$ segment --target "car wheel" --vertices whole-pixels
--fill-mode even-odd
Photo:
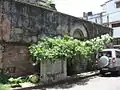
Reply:
[[[112,75],[118,75],[118,71],[113,71],[115,72],[111,72]]]
[[[100,73],[103,77],[105,74],[105,72],[101,70],[100,69]]]

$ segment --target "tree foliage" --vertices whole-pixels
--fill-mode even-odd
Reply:
[[[54,38],[47,37],[40,39],[37,44],[31,44],[33,45],[29,46],[29,50],[31,55],[34,59],[33,58],[34,62],[44,61],[51,60],[49,61],[54,62],[56,60],[71,60],[78,55],[82,58],[80,59],[82,59],[86,60],[90,58],[91,54],[95,53],[96,52],[101,50],[102,49],[111,42],[112,38],[112,37],[107,34],[105,35],[103,35],[99,37],[85,41],[81,41],[77,39],[75,39],[72,37],[70,37],[66,35],[63,37],[52,37]]]

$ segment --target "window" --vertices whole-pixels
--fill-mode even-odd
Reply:
[[[120,8],[120,0],[116,2],[116,8]]]
[[[112,24],[112,28],[116,27],[120,27],[120,23],[114,23],[116,24]]]
[[[120,52],[118,51],[116,51],[116,58],[120,58]]]
[[[112,52],[110,51],[102,51],[104,52],[99,52],[98,57],[99,58],[103,56],[112,57]]]

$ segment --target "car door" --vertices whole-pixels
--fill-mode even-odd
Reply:
[[[116,66],[119,67],[120,67],[120,51],[115,51],[116,57]]]

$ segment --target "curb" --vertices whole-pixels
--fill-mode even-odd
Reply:
[[[83,79],[94,76],[99,75],[99,71],[97,70],[98,71],[93,71],[79,74],[72,76],[68,76],[65,80],[61,80],[56,82],[54,82],[50,84],[46,84],[40,85],[30,87],[22,88],[17,88],[12,90],[27,90],[38,89],[39,87],[39,89],[43,88],[47,87],[45,88],[50,87],[56,85],[63,84],[68,83],[66,82],[72,83],[73,81]]]

